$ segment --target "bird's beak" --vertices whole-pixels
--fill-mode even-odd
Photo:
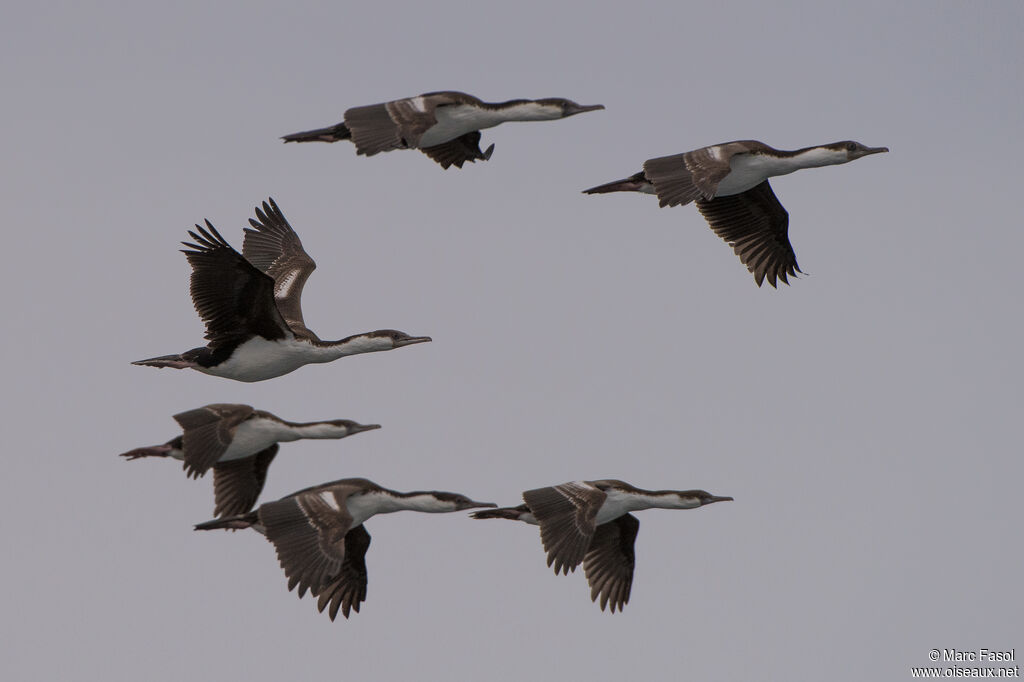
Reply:
[[[472,501],[460,504],[459,511],[467,509],[480,508],[497,508],[498,505],[494,503],[488,503]]]
[[[604,105],[597,104],[595,105],[573,105],[564,109],[564,117],[586,112],[605,109]]]
[[[377,424],[372,424],[364,425],[358,424],[351,427],[349,434],[350,435],[366,431],[373,430],[381,428],[381,425]]]
[[[878,147],[876,148],[866,148],[861,152],[860,156],[864,156],[873,154],[890,152],[887,147]]]
[[[431,337],[427,336],[420,337],[410,337],[399,340],[395,342],[395,348],[403,347],[404,346],[432,341]]]
[[[734,497],[724,496],[711,496],[705,504],[709,504],[717,502],[726,501],[734,501]]]

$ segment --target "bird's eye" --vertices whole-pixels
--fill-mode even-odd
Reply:
[[[847,143],[846,147],[848,151],[855,151],[857,147],[857,144],[853,142],[849,142],[851,143]]]

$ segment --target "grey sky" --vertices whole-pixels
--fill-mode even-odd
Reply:
[[[5,679],[358,679],[612,679],[901,680],[935,648],[1023,648],[1020,521],[1022,372],[1020,167],[1024,9],[1020,3],[615,4],[523,2],[486,6],[441,0],[428,3],[207,3],[10,6],[0,31],[5,140],[2,178],[6,240],[4,539],[0,674]],[[608,615],[591,604],[583,576],[555,577],[546,566],[536,529],[517,524],[407,513],[372,518],[368,598],[360,615],[334,623],[288,591],[272,547],[255,533],[193,533],[213,510],[210,480],[188,481],[175,462],[119,460],[116,453],[174,436],[173,413],[211,402],[246,402],[290,419],[348,418],[384,427],[348,440],[286,444],[269,476],[265,499],[335,478],[361,475],[396,489],[437,488],[513,505],[522,489],[582,478],[616,477],[647,488],[704,488],[737,500],[692,512],[641,512],[635,585],[624,614]],[[279,379],[248,385],[185,372],[132,367],[129,361],[199,346],[203,332],[187,294],[188,266],[176,247],[192,224],[208,217],[236,247],[255,204],[275,197],[318,265],[304,296],[306,322],[326,339],[384,327],[433,336],[435,343],[304,368]],[[637,172],[646,158],[749,137],[786,149],[851,138],[893,152],[772,181],[791,217],[790,234],[805,277],[780,291],[761,289],[692,208],[662,209],[647,195],[582,196],[579,190]],[[337,122],[346,108],[441,89],[461,89],[485,99],[562,96],[608,109],[553,123],[509,124],[483,133],[493,159],[446,172],[414,151],[357,158],[351,145],[282,145],[281,134]]]

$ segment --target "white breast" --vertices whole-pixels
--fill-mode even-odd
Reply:
[[[793,172],[797,167],[779,172],[780,168],[776,160],[763,155],[753,154],[740,154],[733,156],[730,163],[731,171],[719,184],[715,196],[725,196],[742,193],[760,184],[769,177]]]
[[[650,508],[650,505],[644,497],[612,489],[606,491],[607,497],[596,517],[595,523],[599,525],[618,518],[629,512]]]
[[[393,498],[387,495],[377,493],[351,494],[346,500],[346,507],[353,520],[352,527],[359,525],[375,514],[396,511]]]
[[[236,459],[252,456],[284,438],[290,434],[287,427],[276,421],[257,417],[245,421],[237,427],[234,437],[225,454],[221,457],[221,461]]]

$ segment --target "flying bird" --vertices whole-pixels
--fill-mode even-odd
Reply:
[[[777,279],[788,285],[787,275],[797,276],[800,270],[788,236],[788,215],[771,188],[767,178],[788,174],[801,169],[841,164],[869,155],[889,151],[886,147],[871,148],[854,141],[844,141],[790,151],[777,150],[758,141],[748,140],[724,143],[674,155],[646,160],[641,171],[627,178],[583,190],[588,194],[628,191],[656,194],[662,207],[684,205],[693,201],[716,234],[728,243],[753,275],[759,288],[765,279],[775,288]]]
[[[348,478],[304,489],[277,501],[263,504],[250,513],[210,521],[196,525],[195,530],[251,528],[264,535],[275,547],[280,564],[288,579],[289,592],[297,586],[300,599],[308,591],[318,598],[318,611],[327,609],[332,622],[340,610],[347,619],[352,611],[359,612],[360,604],[366,599],[367,575],[365,557],[371,539],[363,523],[373,515],[405,510],[432,513],[442,513],[497,506],[492,503],[476,502],[460,494],[435,491],[398,492],[384,488],[364,478]]]
[[[212,468],[214,473],[215,517],[243,514],[253,508],[264,486],[268,469],[278,451],[278,443],[306,439],[339,439],[362,432],[380,428],[377,424],[364,425],[344,419],[298,423],[283,420],[271,413],[241,404],[213,404],[173,415],[183,433],[161,445],[136,448],[120,455],[130,460],[146,457],[168,457],[183,461],[183,467],[190,478],[199,478]]]
[[[136,361],[135,365],[178,369],[189,368],[203,373],[245,382],[256,382],[286,374],[306,364],[330,362],[344,356],[389,350],[432,340],[426,336],[412,336],[396,330],[380,330],[356,335],[335,341],[323,341],[305,326],[301,306],[301,297],[304,284],[316,266],[272,198],[256,209],[257,220],[249,219],[251,229],[246,227],[242,255],[234,250],[209,222],[189,233],[195,243],[183,242],[185,255],[192,268],[190,291],[196,311],[205,323],[208,345],[177,354]]]
[[[282,139],[286,142],[298,142],[351,140],[356,146],[357,154],[371,156],[378,153],[398,149],[419,149],[445,169],[453,165],[460,169],[466,161],[488,160],[493,152],[493,144],[482,153],[480,149],[481,130],[512,121],[538,121],[559,119],[585,112],[604,109],[604,105],[580,105],[563,98],[517,99],[492,104],[461,92],[443,91],[377,104],[352,108],[345,112],[343,122],[329,127],[286,135]]]
[[[675,509],[691,509],[722,501],[732,501],[732,497],[715,496],[701,490],[674,491],[670,490],[649,491],[637,488],[619,480],[577,481],[526,491],[522,494],[525,505],[475,512],[471,516],[477,519],[501,518],[539,525],[542,543],[547,554],[547,564],[554,567],[555,573],[569,574],[582,563],[591,592],[592,601],[600,600],[601,611],[610,606],[611,612],[621,611],[629,600],[635,564],[634,544],[640,523],[630,512],[654,508]]]

